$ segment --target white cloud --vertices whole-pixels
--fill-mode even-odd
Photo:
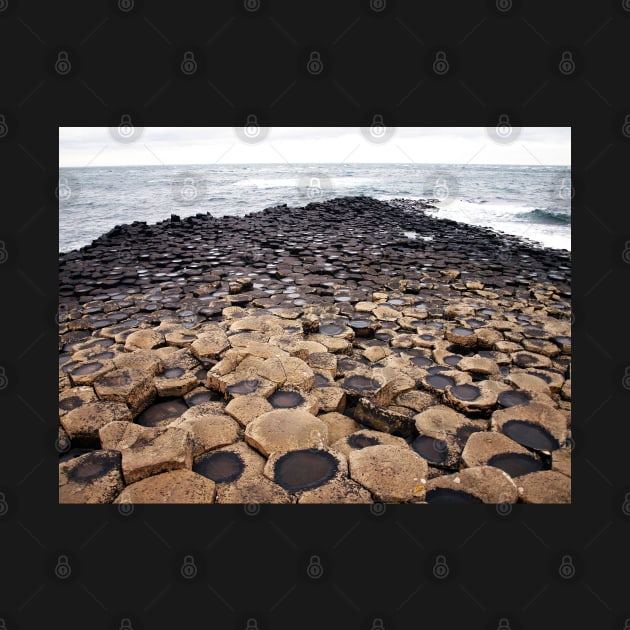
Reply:
[[[361,162],[384,163],[390,162],[500,164],[552,164],[570,165],[571,145],[571,128],[524,127],[514,142],[507,144],[497,143],[485,127],[398,127],[387,142],[378,145],[365,139],[358,127],[281,127],[269,129],[263,141],[252,144],[243,141],[231,127],[146,127],[133,143],[122,143],[105,127],[64,127],[59,130],[59,166],[84,166],[239,163],[322,163]]]

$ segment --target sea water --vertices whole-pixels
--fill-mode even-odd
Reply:
[[[402,164],[224,164],[219,165],[60,168],[58,192],[59,204],[59,252],[66,252],[85,246],[117,225],[140,221],[155,223],[176,214],[183,218],[201,213],[219,217],[227,215],[240,216],[283,204],[293,207],[336,197],[362,195],[385,201],[395,199],[433,199],[436,210],[428,210],[433,216],[490,228],[526,239],[536,245],[571,250],[571,202],[572,194],[570,166],[529,166]]]

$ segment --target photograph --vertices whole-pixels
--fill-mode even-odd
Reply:
[[[59,504],[117,504],[120,511],[138,504],[241,504],[254,512],[263,504],[366,504],[376,512],[387,504],[491,504],[508,513],[515,504],[571,504],[571,273],[571,127],[516,127],[506,117],[491,127],[391,127],[377,114],[367,127],[265,127],[252,114],[243,127],[137,127],[127,115],[114,127],[59,127],[58,231]]]

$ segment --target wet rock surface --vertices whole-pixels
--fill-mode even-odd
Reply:
[[[347,197],[297,208],[277,207],[240,218],[203,215],[151,225],[136,223],[115,228],[86,247],[59,256],[59,385],[59,430],[71,447],[60,456],[60,502],[367,503],[377,501],[406,502],[564,503],[570,501],[571,324],[570,253],[539,248],[513,237],[432,217],[413,204]],[[432,239],[407,239],[403,232],[412,231]],[[132,256],[117,258],[121,246]]]

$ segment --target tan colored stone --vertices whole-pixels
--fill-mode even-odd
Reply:
[[[361,429],[361,427],[356,421],[349,417],[337,412],[330,412],[319,415],[318,417],[321,421],[325,422],[328,428],[328,440],[331,445],[344,437],[345,437]]]
[[[486,375],[495,375],[499,373],[499,367],[496,362],[491,359],[482,357],[475,355],[471,357],[463,357],[457,365],[458,369],[468,372],[473,372]]]
[[[124,486],[121,468],[121,457],[119,452],[110,450],[96,450],[59,464],[59,504],[96,504],[111,503]]]
[[[377,306],[377,304],[373,302],[361,301],[354,304],[354,310],[359,313],[369,313],[373,311]]]
[[[127,421],[112,421],[99,429],[99,438],[102,449],[119,450],[131,446],[144,432],[146,427]]]
[[[517,486],[510,476],[498,468],[490,466],[479,466],[471,468],[467,468],[457,473],[433,478],[426,483],[427,497],[429,504],[431,492],[438,489],[446,489],[468,493],[487,504],[513,504],[517,502],[518,498]]]
[[[207,376],[206,386],[210,389],[223,394],[225,398],[253,394],[267,398],[270,395],[277,389],[278,383],[272,381],[262,377],[256,372],[246,370],[242,370],[239,365],[238,371],[221,376],[216,375],[209,369]]]
[[[504,424],[513,420],[525,421],[530,424],[536,425],[544,429],[549,433],[557,440],[559,444],[564,444],[568,436],[568,425],[566,416],[561,411],[549,406],[535,402],[531,402],[530,404],[514,406],[508,408],[495,411],[492,415],[491,420],[491,428],[495,431],[502,432]]]
[[[550,396],[551,392],[549,387],[545,380],[533,375],[529,374],[526,372],[519,372],[511,371],[506,380],[517,388],[531,392],[538,392]]]
[[[360,398],[354,410],[354,418],[363,425],[375,430],[398,435],[405,437],[411,437],[414,432],[414,428],[413,411],[404,407],[396,409],[392,406],[383,406],[375,403],[367,398]]]
[[[113,361],[109,360],[99,360],[80,364],[68,371],[67,374],[73,386],[85,385],[84,386],[90,385],[99,377],[115,369],[115,365]]]
[[[224,504],[288,504],[293,502],[291,495],[278,485],[274,483],[262,475],[237,480],[229,484],[219,484],[217,498],[216,502]]]
[[[317,402],[317,413],[321,412],[325,413],[332,412],[336,412],[343,413],[346,406],[346,394],[343,389],[336,387],[320,387],[318,388],[314,388],[310,393],[311,398]],[[310,413],[314,413],[312,409]]]
[[[95,401],[83,405],[70,411],[60,418],[60,422],[75,446],[96,446],[99,442],[98,432],[100,428],[113,421],[121,421],[132,422],[132,416],[127,406],[123,403],[111,401]]]
[[[477,466],[487,465],[490,460],[496,455],[501,454],[516,454],[529,456],[536,460],[540,460],[528,450],[502,434],[493,431],[473,433],[469,438],[462,452],[462,461],[465,467],[471,468]]]
[[[572,473],[571,460],[571,448],[561,448],[552,452],[552,470],[571,477]]]
[[[509,341],[498,341],[493,344],[493,349],[497,351],[509,354],[516,353],[522,350],[522,346],[517,343]]]
[[[335,354],[351,354],[352,350],[352,342],[342,338],[330,336],[319,333],[315,333],[308,336],[307,340],[316,342],[324,347],[326,351]]]
[[[371,362],[373,363],[379,361],[392,353],[388,347],[384,346],[370,346],[363,352],[363,356]]]
[[[290,356],[286,357],[277,356],[267,359],[257,373],[264,378],[274,382],[281,386],[292,386],[300,388],[307,392],[313,388],[315,378],[312,370],[305,362],[298,358]]]
[[[84,404],[98,400],[93,388],[90,386],[78,386],[69,388],[59,394],[59,415],[61,416],[66,414],[67,412],[77,408]]]
[[[414,499],[422,500],[425,495],[425,486],[428,473],[428,466],[426,461],[406,446],[376,445],[353,451],[349,455],[349,463],[350,477],[366,488],[379,500],[385,502],[405,502]]]
[[[448,385],[445,389],[444,398],[454,408],[467,414],[476,415],[482,414],[486,415],[496,406],[499,394],[502,388],[502,384],[495,385],[496,381],[486,381],[471,382],[470,385],[477,387],[479,391],[479,396],[473,400],[462,400],[453,393],[453,387]]]
[[[543,470],[525,475],[516,478],[515,482],[518,487],[521,501],[524,503],[537,504],[566,504],[571,503],[571,478],[554,470]]]
[[[207,331],[199,335],[190,345],[190,350],[194,356],[200,359],[212,359],[217,358],[226,350],[231,346],[227,335],[224,330],[218,326],[212,331]]]
[[[557,345],[550,341],[544,339],[530,338],[524,338],[521,342],[521,344],[525,350],[552,358],[560,354],[561,350]]]
[[[341,453],[347,457],[355,450],[359,450],[368,446],[384,445],[397,446],[403,448],[409,448],[409,446],[403,438],[379,431],[368,429],[361,429],[359,424],[359,430],[347,434],[335,441],[331,443],[330,448]]]
[[[266,398],[258,395],[244,395],[234,397],[227,405],[225,409],[227,413],[238,421],[241,426],[246,427],[252,420],[265,413],[273,410],[273,408]]]
[[[374,502],[369,491],[353,480],[342,478],[330,482],[311,490],[305,491],[300,494],[297,500],[297,504],[370,504]]]
[[[397,310],[386,305],[380,305],[372,310],[372,314],[377,318],[382,321],[396,322],[401,315],[400,311]]]
[[[398,395],[395,400],[397,405],[407,407],[417,412],[421,412],[438,403],[439,399],[427,392],[415,390],[405,391],[399,394]]]
[[[560,391],[561,397],[566,400],[570,401],[571,399],[571,379],[567,379],[564,383]]]
[[[151,329],[141,329],[133,332],[126,337],[124,346],[126,351],[143,350],[150,350],[162,345],[165,344],[165,339],[163,334]]]
[[[154,475],[131,484],[124,489],[113,503],[120,504],[128,503],[133,504],[203,504],[214,503],[216,494],[216,485],[213,481],[206,478],[189,470],[176,470]]]
[[[249,423],[245,431],[245,441],[265,456],[275,451],[284,451],[315,447],[322,447],[328,443],[328,428],[326,424],[311,414],[303,411],[280,409],[265,413]]]
[[[226,414],[217,414],[213,403],[203,403],[190,408],[168,426],[175,427],[187,432],[192,439],[193,458],[207,451],[231,444],[239,438],[239,428],[237,422]]]
[[[167,346],[156,349],[154,352],[162,362],[164,370],[174,368],[180,368],[186,370],[195,370],[199,367],[199,363],[191,354],[187,348],[179,348],[172,346]]]
[[[144,478],[164,472],[185,468],[189,470],[192,466],[192,439],[187,431],[169,427],[165,429],[146,428],[131,446],[121,449],[123,473],[126,485],[131,484]]]
[[[120,369],[125,368],[135,368],[155,375],[163,370],[163,366],[162,362],[157,354],[150,350],[135,350],[118,354],[113,359],[115,366]]]
[[[107,373],[95,380],[94,385],[95,392],[101,400],[109,400],[127,403],[134,416],[142,412],[154,399],[156,394],[152,373],[136,368],[118,368]]]
[[[329,375],[332,380],[337,376],[337,357],[331,353],[325,352],[317,352],[311,353],[306,361],[310,368],[320,373],[324,373]]]
[[[190,391],[199,385],[199,381],[194,373],[190,372],[185,372],[179,376],[174,378],[169,378],[159,375],[154,378],[154,382],[157,392],[160,397],[169,397],[182,396]]]

